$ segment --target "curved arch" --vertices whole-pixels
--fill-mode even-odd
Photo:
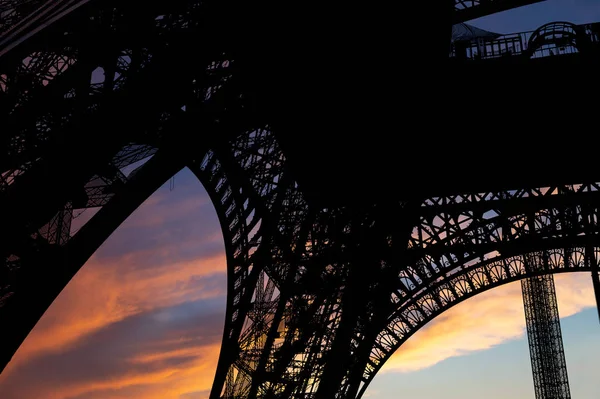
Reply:
[[[530,57],[545,46],[554,45],[557,47],[570,46],[580,51],[582,50],[582,42],[585,38],[585,34],[580,31],[580,27],[572,23],[564,21],[558,21],[545,24],[536,29],[530,37],[528,41],[527,52]]]
[[[226,396],[234,396],[251,389],[251,384],[259,379],[251,377],[257,366],[239,366],[244,353],[264,349],[255,335],[264,333],[264,328],[252,326],[265,323],[270,327],[277,327],[278,323],[256,319],[267,315],[251,315],[251,306],[262,307],[278,298],[281,282],[276,273],[267,271],[265,263],[260,261],[270,250],[274,224],[278,221],[273,219],[285,198],[283,190],[287,188],[282,178],[283,160],[272,135],[268,129],[259,129],[244,133],[231,142],[231,148],[222,147],[216,151],[210,151],[199,161],[195,163],[193,171],[201,181],[207,182],[213,189],[208,191],[215,206],[222,211],[218,213],[225,242],[228,267],[228,292],[226,317],[222,347],[213,388],[213,395],[220,394],[223,389]],[[264,170],[265,164],[271,165],[268,170]],[[226,377],[233,381],[225,384]],[[261,153],[254,152],[260,149]]]
[[[387,323],[379,327],[380,331],[373,343],[373,349],[363,373],[362,381],[356,383],[360,397],[381,366],[413,330],[422,327],[421,322],[446,309],[462,297],[467,297],[507,281],[534,275],[521,254],[547,252],[546,271],[591,270],[591,266],[581,269],[582,262],[589,262],[593,258],[586,259],[584,252],[575,249],[600,244],[600,228],[597,223],[600,203],[598,183],[581,184],[491,193],[464,195],[426,200],[422,205],[419,223],[414,229],[403,261],[409,266],[400,267],[395,288],[390,293],[390,303],[392,307]],[[561,255],[562,248],[571,248],[567,263]]]
[[[375,353],[380,357],[371,359],[372,366],[364,376],[364,382],[357,396],[358,399],[363,395],[376,374],[397,349],[421,328],[447,310],[464,301],[488,290],[513,282],[536,276],[573,272],[591,272],[596,270],[598,261],[600,257],[600,247],[577,247],[536,252],[509,258],[489,261],[476,268],[463,271],[454,275],[450,279],[438,282],[409,301],[399,308],[389,320],[388,326],[378,334],[376,346],[381,349]],[[526,256],[543,257],[547,259],[545,270],[524,270]],[[484,276],[485,283],[480,285],[476,282],[479,276]]]
[[[220,180],[220,167],[228,172],[227,179],[229,183],[221,183],[223,192],[230,183],[234,187],[232,192],[241,194],[245,200],[242,211],[245,217],[255,209],[261,220],[261,227],[257,231],[259,243],[255,235],[247,241],[256,248],[248,247],[239,251],[233,246],[228,257],[228,272],[230,276],[226,325],[221,355],[211,395],[215,397],[263,397],[283,393],[284,398],[314,394],[319,388],[319,381],[325,369],[324,356],[330,351],[340,319],[340,291],[345,280],[346,261],[330,254],[344,247],[346,236],[352,232],[363,234],[360,230],[368,227],[364,220],[355,220],[343,210],[333,209],[311,210],[294,180],[286,171],[284,154],[280,150],[274,135],[267,128],[242,134],[231,142],[230,148],[217,149],[221,167],[203,166],[212,180]],[[230,219],[241,220],[232,215],[224,224],[229,230],[240,225]],[[247,236],[247,232],[224,231],[224,236],[243,237]]]

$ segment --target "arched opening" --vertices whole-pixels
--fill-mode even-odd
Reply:
[[[417,396],[428,399],[437,397],[471,399],[483,397],[497,399],[509,397],[533,397],[533,387],[520,284],[518,281],[495,288],[466,300],[438,316],[405,342],[376,376],[363,397],[382,399],[397,398],[400,391],[407,396]],[[598,326],[593,289],[588,272],[555,274],[567,363],[575,371],[569,374],[573,397],[595,397],[597,390],[593,371],[600,348],[591,343],[597,340]]]
[[[170,181],[166,182],[135,211],[126,220],[97,251],[66,287],[30,333],[0,377],[0,391],[5,399],[41,397],[52,399],[69,398],[194,398],[207,394],[212,385],[221,344],[226,297],[226,263],[223,237],[213,203],[195,175],[188,169],[183,169]],[[73,229],[78,229],[95,211],[75,212]],[[132,165],[128,173],[140,165]]]

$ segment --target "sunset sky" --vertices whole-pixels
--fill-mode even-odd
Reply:
[[[76,276],[43,317],[0,377],[0,399],[204,399],[208,397],[216,366],[224,320],[226,285],[224,246],[215,211],[205,191],[187,168],[176,176],[174,190],[170,191],[168,182],[137,210],[105,243]],[[534,399],[520,288],[517,282],[489,291],[452,308],[411,338],[391,360],[373,382],[365,397],[373,399],[411,398],[426,399],[506,399]],[[576,399],[597,399],[600,395],[597,372],[600,355],[600,329],[589,274],[581,273],[556,276],[556,282],[572,397]],[[600,21],[600,0],[562,0],[543,3],[473,22],[476,26],[501,33],[534,29],[545,22],[561,19],[578,23]]]

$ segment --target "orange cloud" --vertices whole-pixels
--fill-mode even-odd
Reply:
[[[218,344],[183,349],[166,353],[154,358],[150,355],[135,355],[130,359],[122,361],[122,365],[117,364],[119,360],[115,360],[116,372],[111,374],[96,378],[66,379],[62,381],[40,386],[36,384],[21,384],[18,389],[8,390],[9,397],[29,398],[42,397],[46,399],[121,398],[142,397],[146,399],[177,399],[191,393],[209,391],[212,385],[220,348]],[[150,367],[140,368],[131,367],[132,363],[141,361]],[[170,359],[179,359],[183,353],[189,355],[186,359],[175,362],[169,362]],[[13,392],[16,396],[10,396]]]
[[[121,397],[117,391],[136,386],[140,387],[138,396],[147,399],[154,399],[177,398],[191,392],[210,390],[213,380],[220,349],[220,345],[203,346],[195,349],[193,360],[181,363],[176,366],[164,367],[152,372],[141,373],[127,372],[115,378],[106,380],[82,383],[61,389],[59,395],[46,398],[51,399],[59,399],[76,397],[95,393],[102,393],[102,397],[111,397],[111,392],[115,392],[115,397]]]
[[[443,313],[409,339],[390,359],[382,368],[382,372],[411,372],[429,367],[449,358],[487,349],[505,342],[523,337],[525,333],[525,323],[520,282],[515,282],[486,292],[467,300]],[[595,304],[594,294],[589,273],[571,273],[554,276],[561,318],[567,317]]]
[[[44,315],[18,351],[12,362],[19,363],[49,352],[60,352],[76,344],[82,339],[100,329],[134,315],[201,299],[226,295],[225,277],[214,280],[203,278],[225,270],[225,260],[222,255],[212,258],[171,264],[146,270],[130,270],[125,262],[116,262],[110,265],[100,264],[93,259],[80,271]]]
[[[226,262],[223,247],[223,240],[214,210],[201,186],[194,178],[193,183],[172,193],[162,188],[147,201],[115,232],[66,287],[34,328],[0,377],[0,389],[5,399],[37,397],[52,399],[74,398],[82,394],[87,399],[95,392],[103,392],[99,397],[121,397],[120,391],[133,387],[145,398],[176,398],[185,395],[190,399],[205,395],[201,392],[210,388],[216,367],[224,316],[226,285]],[[177,317],[194,317],[185,314],[187,305],[219,297],[216,303],[221,303],[216,316],[210,319],[210,337],[187,337],[177,330]],[[113,357],[102,361],[112,365],[95,378],[73,375],[86,366],[77,366],[93,360],[95,350],[104,346],[108,352],[123,343],[129,331],[120,331],[125,327],[134,329],[149,323],[158,331],[152,338],[144,331]],[[51,360],[53,369],[72,370],[43,383],[38,369]],[[101,335],[115,333],[114,341],[99,342]],[[124,393],[122,397],[131,398],[131,393]],[[214,314],[215,309],[208,309],[209,314]]]

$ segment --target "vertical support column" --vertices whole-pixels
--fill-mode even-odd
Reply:
[[[571,399],[560,324],[554,281],[552,274],[528,278],[521,281],[526,322],[535,392],[536,399]],[[537,256],[530,259],[529,267],[533,269],[542,268],[541,262],[542,258]]]
[[[593,285],[597,307],[598,314],[600,322],[600,268],[598,263],[596,259],[595,247],[590,246],[586,248],[586,254],[591,265],[592,273],[591,271]]]

